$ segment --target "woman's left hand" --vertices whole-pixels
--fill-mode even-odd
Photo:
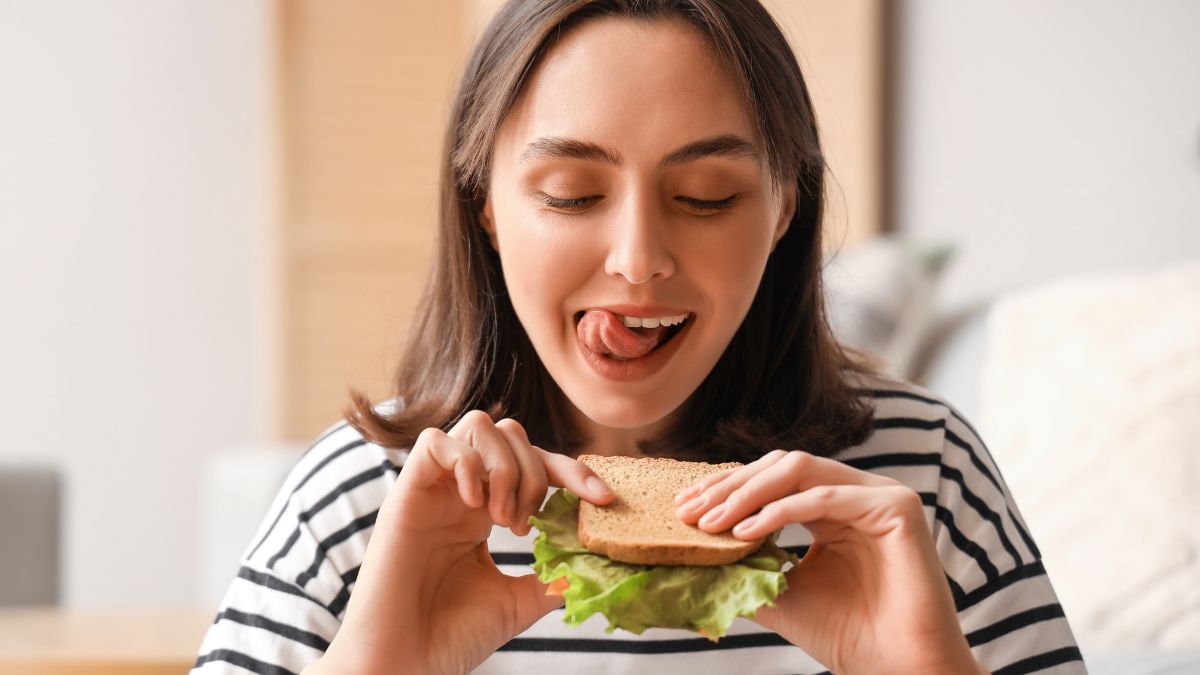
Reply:
[[[971,654],[958,621],[953,600],[925,518],[920,495],[896,480],[856,469],[838,461],[801,452],[776,450],[745,466],[709,475],[677,496],[679,519],[710,532],[732,531],[737,538],[749,540],[761,537],[790,523],[799,523],[811,532],[814,541],[803,561],[787,573],[788,588],[772,607],[762,607],[753,619],[796,645],[839,675],[866,673],[986,673]]]

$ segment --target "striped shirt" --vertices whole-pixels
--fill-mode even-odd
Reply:
[[[855,381],[861,395],[875,408],[874,432],[863,444],[846,449],[836,458],[853,467],[894,478],[918,492],[968,642],[975,656],[995,674],[1086,672],[1079,649],[1041,561],[1040,553],[991,455],[969,423],[952,406],[918,386],[872,376]],[[369,443],[344,421],[323,432],[292,470],[251,543],[204,639],[193,673],[298,673],[323,653],[339,628],[381,503],[402,467],[406,453]],[[553,611],[499,649],[473,672],[482,674],[546,672],[717,674],[721,673],[806,674],[827,673],[826,667],[775,634],[744,618],[737,618],[728,635],[715,644],[689,631],[652,628],[639,635],[621,631],[605,633],[606,619],[595,614],[577,628],[565,625],[561,609]],[[506,575],[531,574],[533,532],[523,538],[497,526],[487,541],[494,560]],[[800,525],[785,526],[778,543],[802,556],[812,539]]]

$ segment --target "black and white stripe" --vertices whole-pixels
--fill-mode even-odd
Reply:
[[[1086,673],[1065,616],[1040,560],[1041,556],[988,449],[960,412],[921,388],[879,377],[857,381],[858,393],[875,407],[874,431],[868,440],[837,457],[854,468],[896,478],[920,494],[966,639],[977,657],[995,673]],[[273,502],[203,642],[194,670],[200,673],[299,673],[324,651],[341,623],[381,501],[401,470],[404,454],[367,443],[345,422],[329,428],[303,455]],[[687,631],[649,629],[640,635],[605,631],[606,620],[595,615],[578,627],[566,626],[558,609],[503,646],[475,671],[479,673],[549,672],[672,673],[828,673],[825,667],[776,635],[747,620],[738,618],[728,635],[716,644]],[[522,538],[496,527],[488,543],[495,563],[507,575],[529,574],[534,533]],[[789,526],[783,530],[779,544],[803,557],[812,537],[800,526]]]

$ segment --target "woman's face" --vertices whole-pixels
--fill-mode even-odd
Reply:
[[[514,308],[545,367],[591,429],[651,429],[685,401],[712,369],[749,309],[769,254],[793,214],[795,190],[774,190],[764,155],[740,88],[698,31],[681,19],[639,23],[623,19],[592,20],[567,33],[536,67],[497,135],[490,186],[482,220],[499,255]],[[687,319],[666,342],[644,356],[629,358],[662,337],[648,327],[628,329],[629,319],[686,315]]]

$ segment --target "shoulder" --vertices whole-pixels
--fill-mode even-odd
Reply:
[[[937,394],[915,383],[880,374],[853,373],[846,376],[846,380],[861,399],[867,401],[874,409],[876,418],[935,419],[954,419],[957,423],[965,424],[961,414],[949,401]]]
[[[994,500],[1010,500],[1011,496],[993,456],[976,428],[951,402],[919,385],[880,375],[856,375],[850,380],[861,398],[870,403],[874,412],[872,435],[861,445],[846,449],[846,459],[882,454],[922,455],[921,462],[936,466],[940,480],[975,487],[976,492],[985,493]]]
[[[995,534],[995,546],[1013,566],[1040,556],[1030,538],[994,458],[974,426],[946,399],[918,385],[878,375],[857,375],[850,379],[858,394],[874,408],[873,434],[862,444],[847,449],[836,458],[858,468],[888,474],[918,491],[927,507],[935,537],[950,537],[956,549],[973,549],[968,540]],[[971,558],[982,563],[977,570],[990,579],[1002,565],[988,564],[978,553]]]
[[[949,401],[923,387],[913,383],[878,374],[853,373],[846,376],[846,380],[862,400],[871,407],[873,413],[872,434],[863,444],[846,449],[840,457],[850,458],[903,448],[910,452],[932,453],[941,454],[948,445],[952,447],[981,448],[982,444],[973,426]]]
[[[393,470],[398,472],[407,454],[407,450],[382,447],[365,439],[362,434],[344,419],[325,429],[310,445],[295,465],[284,486],[291,489],[296,496],[309,501],[318,502],[329,494],[330,490],[352,488],[347,483],[364,472]],[[383,411],[393,403],[389,400],[375,406],[376,410]]]
[[[315,509],[322,510],[335,500],[351,501],[356,506],[352,510],[357,512],[374,502],[373,496],[384,494],[393,480],[375,481],[391,474],[393,478],[399,471],[407,455],[407,450],[382,447],[367,440],[344,419],[324,430],[310,445],[294,466],[282,488],[292,502],[309,507],[305,519],[319,526]],[[391,404],[391,399],[375,406],[381,411]]]
[[[983,588],[1008,574],[1035,568],[1040,554],[996,462],[977,430],[950,402],[918,385],[878,376],[863,376],[856,379],[855,388],[875,407],[874,432],[862,445],[850,448],[838,458],[860,468],[889,474],[916,490],[922,498],[939,553],[947,570],[957,600],[963,601],[963,588]]]
[[[244,562],[257,569],[269,570],[317,596],[343,587],[356,573],[380,507],[399,474],[408,451],[383,447],[368,441],[344,419],[326,428],[297,461],[280,487],[264,521],[246,554]],[[375,407],[380,410],[394,402],[388,401]]]

